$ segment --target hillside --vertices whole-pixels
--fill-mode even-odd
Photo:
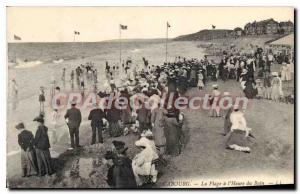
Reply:
[[[190,34],[184,35],[174,38],[175,41],[188,41],[203,40],[201,41],[217,39],[222,38],[229,37],[232,32],[232,30],[224,29],[217,29],[215,30],[202,30],[198,32]]]

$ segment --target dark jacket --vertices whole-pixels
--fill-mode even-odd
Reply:
[[[102,119],[105,118],[105,114],[101,109],[97,108],[92,110],[91,110],[88,117],[88,120],[91,120],[91,126],[102,126],[103,124],[103,123]]]
[[[49,138],[47,133],[48,129],[46,126],[42,125],[41,125],[39,126],[38,127],[38,128],[36,132],[34,142],[35,140],[35,146],[37,149],[46,150],[50,148]]]
[[[141,123],[150,123],[151,113],[152,112],[148,109],[147,109],[143,104],[141,108],[137,110],[137,120]]]
[[[79,128],[82,118],[80,110],[75,107],[71,107],[73,108],[68,109],[64,117],[66,120],[68,117],[69,122],[68,120],[68,126],[71,128]]]
[[[107,182],[111,187],[118,188],[135,188],[137,187],[135,179],[132,168],[132,161],[127,157],[123,155],[118,155],[120,156],[115,156],[110,158],[106,157],[106,159],[113,159],[113,166],[109,168],[107,176]]]
[[[25,151],[28,149],[26,148],[32,149],[34,144],[34,138],[33,134],[29,131],[27,130],[23,130],[18,136],[18,143],[23,150]]]
[[[121,111],[118,109],[114,107],[113,107],[109,109],[106,109],[106,117],[109,123],[110,122],[118,122],[121,118]]]

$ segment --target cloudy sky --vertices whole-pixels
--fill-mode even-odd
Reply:
[[[166,35],[166,22],[170,22],[169,37],[173,38],[177,36],[196,32],[203,29],[210,29],[212,24],[218,29],[232,29],[237,26],[242,27],[248,22],[258,21],[264,19],[273,18],[278,21],[285,21],[289,20],[293,21],[294,17],[293,8],[289,7],[7,7],[7,42],[14,42],[14,34],[21,37],[23,42],[69,42],[73,41],[74,30],[79,31],[80,35],[76,37],[76,41],[100,41],[105,40],[118,39],[119,35],[119,24],[128,25],[128,30],[122,32],[122,38],[164,38]]]

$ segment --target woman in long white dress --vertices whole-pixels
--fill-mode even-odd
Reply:
[[[203,75],[201,72],[199,73],[198,74],[198,80],[197,87],[200,89],[198,90],[202,90],[204,88]]]
[[[278,72],[274,72],[272,73],[273,77],[271,84],[271,99],[274,101],[278,101],[283,94],[282,89],[282,82],[280,78],[278,76]]]
[[[281,80],[284,81],[288,81],[288,68],[285,62],[284,61],[281,67]]]

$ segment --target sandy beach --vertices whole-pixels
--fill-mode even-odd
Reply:
[[[162,170],[162,174],[155,187],[168,187],[171,182],[180,182],[181,178],[194,180],[188,183],[186,187],[201,187],[201,181],[210,179],[216,176],[223,177],[231,177],[236,181],[247,172],[251,174],[253,181],[256,176],[260,180],[263,173],[264,184],[271,184],[277,181],[284,183],[293,183],[294,155],[294,108],[293,104],[278,103],[270,101],[253,99],[250,106],[245,115],[246,119],[253,131],[255,137],[252,141],[253,152],[246,154],[223,149],[225,138],[220,134],[224,122],[223,118],[210,118],[207,111],[184,110],[186,120],[183,127],[187,143],[181,155],[168,158],[168,165]],[[38,113],[39,108],[38,97],[38,88],[43,85],[46,89],[46,99],[49,99],[50,77],[54,77],[64,91],[68,91],[71,84],[67,81],[64,86],[61,80],[62,68],[67,68],[66,80],[69,80],[70,71],[79,65],[90,61],[94,62],[98,72],[98,81],[104,78],[105,61],[114,64],[118,63],[119,51],[117,45],[112,44],[108,49],[93,51],[96,55],[81,57],[83,52],[88,52],[88,43],[82,45],[78,44],[76,58],[70,59],[70,53],[58,55],[54,54],[52,60],[48,57],[34,60],[46,61],[41,64],[26,68],[9,67],[8,72],[9,80],[15,77],[19,85],[19,93],[16,108],[13,109],[14,100],[8,97],[7,142],[7,163],[8,187],[25,187],[82,188],[86,187],[95,188],[108,188],[105,179],[107,168],[102,161],[103,155],[113,139],[108,138],[108,134],[104,134],[105,143],[101,146],[89,146],[91,135],[90,124],[87,119],[88,111],[82,109],[83,121],[80,128],[80,144],[84,146],[82,150],[74,154],[65,150],[69,147],[69,140],[68,129],[63,120],[64,110],[60,112],[59,126],[56,131],[59,138],[56,144],[52,145],[51,152],[57,173],[49,177],[37,178],[39,177],[21,178],[19,148],[17,144],[17,132],[14,128],[16,123],[23,121],[27,129],[35,133],[36,127],[32,120]],[[164,63],[164,43],[159,41],[154,43],[148,42],[127,43],[123,47],[123,54],[125,60],[129,56],[135,65],[142,65],[142,56],[149,60],[149,64],[160,65]],[[183,42],[175,41],[169,43],[169,60],[174,60],[176,56],[183,56],[189,58],[203,58],[205,49],[198,46],[200,42]],[[244,96],[238,82],[231,80],[225,83],[217,81],[222,92],[226,91]],[[131,134],[117,138],[126,142],[129,149],[128,155],[131,159],[137,152],[133,142],[139,138],[135,135]],[[53,126],[50,119],[51,109],[47,102],[46,111],[46,125],[51,130]],[[191,96],[199,95],[199,89],[193,88],[188,91],[186,95]],[[214,82],[209,81],[203,92],[211,92],[211,86]],[[57,64],[52,61],[58,58],[63,60]],[[277,180],[268,178],[281,175]],[[103,82],[99,82],[97,87],[101,88]],[[87,87],[92,90],[91,82]],[[284,87],[293,87],[293,83]]]

